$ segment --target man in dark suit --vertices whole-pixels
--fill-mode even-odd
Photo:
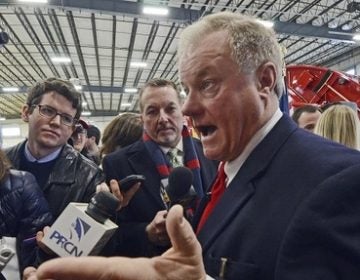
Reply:
[[[279,100],[282,90],[282,54],[273,31],[265,27],[252,18],[232,13],[221,13],[208,16],[183,31],[179,46],[179,73],[187,97],[182,109],[184,114],[192,117],[195,127],[200,133],[205,156],[211,159],[222,161],[226,177],[221,197],[213,195],[210,201],[202,203],[194,220],[197,236],[203,250],[203,258],[207,274],[217,279],[277,280],[284,279],[356,279],[360,277],[360,245],[358,241],[360,220],[359,213],[360,187],[359,183],[360,153],[315,136],[297,127],[293,121],[279,111]],[[214,184],[212,189],[215,194],[220,184]]]
[[[205,159],[200,141],[189,136],[188,130],[184,125],[184,120],[181,110],[181,101],[179,91],[173,82],[165,79],[153,79],[145,84],[139,94],[139,101],[141,116],[145,131],[143,138],[132,145],[106,156],[103,161],[103,167],[107,180],[116,179],[122,179],[131,174],[140,174],[145,176],[146,180],[129,203],[118,215],[119,230],[117,237],[119,242],[116,254],[128,256],[147,256],[158,255],[168,248],[170,243],[165,228],[165,223],[167,198],[163,193],[167,178],[174,164],[187,166],[192,170],[194,179],[193,184],[199,200],[203,197],[216,172],[216,164],[212,161]],[[176,149],[174,158],[168,158],[167,153]]]
[[[213,185],[211,199],[202,201],[194,220],[198,239],[202,247],[203,264],[199,257],[200,253],[194,235],[178,215],[179,207],[171,209],[167,223],[173,247],[160,257],[149,259],[97,259],[95,268],[95,260],[87,259],[80,260],[65,272],[63,268],[72,263],[65,259],[40,268],[42,274],[61,280],[60,276],[78,275],[75,270],[79,267],[83,269],[81,274],[91,280],[94,273],[103,276],[110,275],[115,279],[141,279],[141,275],[153,279],[206,279],[205,272],[214,279],[245,280],[299,280],[332,279],[351,280],[360,278],[360,171],[360,153],[312,134],[300,128],[287,116],[280,112],[278,103],[282,90],[282,56],[274,32],[261,25],[256,19],[237,13],[224,12],[207,16],[182,31],[178,49],[180,78],[187,96],[182,113],[193,117],[194,127],[200,132],[205,156],[214,160],[221,160],[219,171],[224,170]],[[116,264],[118,268],[107,273],[105,267]],[[141,264],[141,272],[134,269]]]

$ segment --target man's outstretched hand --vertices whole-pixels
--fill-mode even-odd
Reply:
[[[154,258],[135,258],[113,257],[109,258],[99,257],[84,257],[74,258],[70,257],[55,259],[44,263],[36,270],[30,267],[24,271],[24,280],[47,280],[51,279],[62,280],[93,280],[97,279],[106,280],[120,280],[168,279],[181,280],[185,279],[190,280],[204,280],[206,276],[202,258],[201,247],[190,225],[183,216],[183,210],[181,206],[176,205],[170,209],[166,219],[166,226],[172,245],[172,247],[162,255]]]

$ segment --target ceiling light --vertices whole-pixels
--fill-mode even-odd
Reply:
[[[124,107],[129,107],[133,104],[129,103],[122,103],[121,106]]]
[[[70,63],[71,61],[72,60],[68,57],[52,57],[51,60],[52,62],[57,63]]]
[[[89,111],[83,111],[81,115],[84,116],[90,116],[92,113]]]
[[[19,92],[19,88],[15,87],[3,87],[2,90],[4,92]]]
[[[17,0],[20,2],[35,3],[46,3],[49,1],[47,0]]]
[[[358,41],[360,41],[360,34],[354,34],[353,36],[353,40]]]
[[[130,67],[144,68],[147,67],[147,63],[145,62],[131,62],[130,65]]]
[[[80,85],[74,85],[74,88],[79,91],[82,90],[82,86]]]
[[[148,6],[143,8],[143,13],[146,14],[155,15],[164,16],[168,15],[169,11],[167,8],[154,7],[150,7]]]
[[[134,93],[138,92],[138,89],[136,88],[126,88],[125,91],[125,93]]]
[[[257,21],[263,25],[268,28],[273,28],[274,26],[274,22],[265,20],[262,20],[258,19]]]
[[[86,107],[88,104],[88,103],[84,101],[83,103],[82,101],[82,107]]]
[[[17,127],[5,127],[1,128],[2,132],[2,136],[5,137],[13,137],[20,136],[21,132],[20,134],[20,127],[16,126]]]
[[[0,121],[5,121],[7,119],[4,117],[0,117]]]

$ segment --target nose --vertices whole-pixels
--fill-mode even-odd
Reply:
[[[167,122],[168,120],[168,116],[164,110],[160,110],[159,117],[159,122]]]
[[[196,94],[192,93],[189,93],[185,99],[182,106],[182,113],[187,116],[192,117],[200,113],[200,105],[199,101],[196,97]]]
[[[59,114],[55,115],[51,120],[52,125],[53,124],[57,124],[60,125],[61,123],[61,116]]]

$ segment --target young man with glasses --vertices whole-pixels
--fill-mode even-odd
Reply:
[[[103,173],[100,168],[74,150],[67,142],[73,132],[81,114],[81,96],[70,82],[55,78],[50,78],[36,84],[30,91],[26,103],[22,109],[21,117],[29,126],[28,139],[6,150],[8,156],[15,168],[31,172],[36,178],[47,200],[55,220],[70,202],[88,202],[95,192],[97,185],[104,181]]]

